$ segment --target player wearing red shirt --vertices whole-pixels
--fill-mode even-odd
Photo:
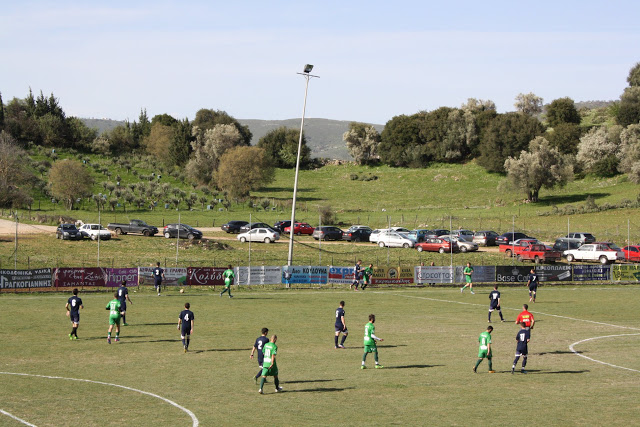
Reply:
[[[518,316],[515,322],[517,324],[521,323],[522,322],[524,323],[526,328],[529,329],[533,328],[535,322],[534,317],[529,311],[528,313],[528,306],[529,305],[525,304],[523,306],[523,310]]]

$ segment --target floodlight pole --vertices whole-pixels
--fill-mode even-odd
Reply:
[[[295,173],[292,206],[289,243],[287,263],[289,270],[292,265],[293,257],[293,242],[295,219],[296,204],[298,181],[301,152],[302,137],[303,132],[307,98],[308,88],[310,78],[315,77],[319,78],[319,76],[311,75],[309,74],[314,66],[310,65],[306,65],[303,73],[296,73],[305,77],[306,81],[301,123]]]

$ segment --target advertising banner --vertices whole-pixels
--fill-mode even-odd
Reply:
[[[414,283],[414,268],[410,267],[374,267],[374,271],[372,279],[372,285],[381,284],[410,284]]]
[[[200,267],[189,267],[187,270],[187,280],[186,282],[188,286],[224,286],[224,280],[222,276],[226,268]]]
[[[162,282],[162,286],[182,286],[186,285],[187,277],[187,268],[165,268],[164,273],[165,277]],[[153,276],[153,267],[138,267],[138,283],[141,285],[154,285],[155,283]]]
[[[351,284],[353,280],[354,274],[354,266],[348,267],[340,267],[330,266],[328,275],[328,280],[330,283],[347,284]]]
[[[321,266],[291,266],[290,268],[285,265],[282,269],[282,284],[328,284],[328,274],[329,268]]]
[[[453,282],[454,272],[451,267],[435,266],[418,266],[414,268],[414,282],[420,284],[428,284],[451,283]]]
[[[101,268],[56,268],[54,271],[54,283],[56,287],[80,287],[84,286],[95,287],[102,287],[106,286],[107,275],[105,269]]]
[[[488,283],[495,282],[496,269],[495,266],[472,266],[473,272],[471,277],[473,283]],[[465,266],[455,266],[455,283],[465,283],[466,281],[463,273]]]
[[[574,281],[604,281],[609,280],[611,268],[607,265],[572,265],[572,275]]]
[[[621,281],[630,282],[636,282],[640,281],[640,265],[634,264],[635,265],[623,264],[625,265],[617,264],[613,264],[611,270],[611,280],[617,282]]]
[[[254,267],[236,267],[236,284],[241,285],[262,285],[281,284],[282,276],[281,266],[258,266]]]
[[[571,281],[571,266],[567,265],[540,265],[534,268],[539,278],[539,282],[552,281],[550,282],[567,281]]]
[[[496,277],[495,281],[504,283],[527,282],[529,272],[532,267],[524,266],[496,266]]]
[[[42,268],[44,269],[22,270],[0,270],[0,289],[17,289],[40,288],[52,287],[52,270],[49,268]]]
[[[138,286],[138,270],[137,266],[132,268],[108,268],[104,269],[107,275],[106,280],[105,286],[110,287],[119,287],[122,282],[126,280],[128,287]]]

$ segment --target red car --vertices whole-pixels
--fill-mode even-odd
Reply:
[[[628,261],[636,262],[640,262],[640,245],[631,245],[623,248],[622,251],[624,254],[625,260]]]
[[[445,239],[439,238],[426,238],[423,242],[417,243],[414,246],[418,252],[426,251],[443,253],[447,252],[451,252],[451,243]],[[453,251],[456,252],[458,251],[458,245],[454,240],[453,245]]]
[[[294,224],[294,234],[297,235],[312,235],[314,231],[314,227],[311,226],[307,223],[299,223],[299,222]],[[291,227],[289,226],[284,228],[284,233],[289,234],[291,229]]]

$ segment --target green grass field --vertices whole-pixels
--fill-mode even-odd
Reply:
[[[460,294],[458,288],[392,289],[351,292],[344,290],[287,290],[245,289],[234,293],[236,298],[219,298],[215,291],[192,289],[182,295],[171,289],[167,296],[158,297],[147,289],[132,292],[121,343],[106,344],[108,292],[81,293],[85,308],[81,313],[80,340],[70,341],[67,336],[71,329],[63,309],[69,294],[0,294],[0,309],[1,409],[36,426],[115,425],[185,426],[194,424],[188,413],[159,398],[167,399],[193,413],[201,425],[411,425],[634,425],[638,418],[640,355],[639,286],[540,287],[539,302],[531,310],[537,319],[529,349],[528,374],[510,374],[517,329],[513,322],[528,296],[524,288],[502,288],[502,306],[507,322],[499,324],[497,312],[493,316],[494,374],[488,374],[486,360],[475,375],[471,370],[477,356],[477,337],[487,326],[488,288],[476,289],[476,295]],[[271,380],[261,396],[253,380],[258,364],[249,359],[251,346],[263,326],[278,335],[278,363],[283,394],[275,394]],[[376,334],[386,340],[379,347],[382,370],[360,370],[363,328],[369,313],[376,313]],[[184,355],[176,327],[178,314],[187,300],[197,318],[190,352]],[[346,300],[346,318],[350,333],[345,350],[333,349],[334,311],[340,300]],[[586,341],[573,346],[581,355],[619,367],[598,363],[573,354],[569,346],[584,339],[622,335]],[[22,425],[8,416],[0,414],[0,425]],[[19,373],[95,381],[91,382],[8,374]],[[114,386],[125,386],[159,396],[152,396]]]

